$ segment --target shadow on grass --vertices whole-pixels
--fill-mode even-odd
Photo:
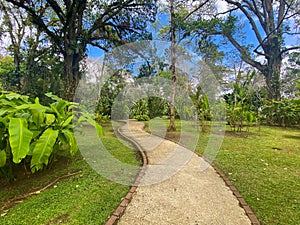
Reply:
[[[292,135],[283,135],[284,139],[285,138],[293,139],[300,140],[300,136]]]

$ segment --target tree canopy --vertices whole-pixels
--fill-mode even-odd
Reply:
[[[114,46],[122,44],[143,38],[150,38],[150,34],[146,30],[147,23],[154,20],[156,13],[156,0],[130,0],[122,1],[118,0],[112,1],[95,0],[91,1],[83,0],[72,0],[56,1],[52,0],[38,1],[25,1],[7,0],[14,6],[25,10],[30,17],[32,23],[48,37],[51,47],[56,49],[63,57],[65,77],[65,97],[69,100],[73,100],[76,88],[80,79],[80,63],[85,57],[88,44],[95,46],[107,51]]]

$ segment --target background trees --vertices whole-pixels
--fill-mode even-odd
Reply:
[[[229,41],[240,54],[244,61],[259,71],[264,75],[267,87],[269,99],[273,99],[277,100],[281,98],[281,83],[282,61],[285,55],[292,51],[300,48],[298,45],[289,46],[288,41],[291,36],[299,34],[299,28],[296,22],[299,18],[299,5],[298,1],[270,0],[263,1],[255,0],[251,1],[247,0],[237,1],[229,0],[225,0],[228,4],[229,8],[227,12],[221,13],[227,15],[224,19],[217,14],[215,18],[209,21],[203,19],[199,20],[206,25],[198,28],[203,31],[201,37],[214,34],[220,34],[227,38]],[[242,41],[239,37],[241,33],[240,19],[246,20],[245,26],[250,26],[252,33],[252,38],[251,43]]]
[[[176,45],[196,52],[211,69],[222,86],[222,94],[234,95],[236,89],[233,84],[242,84],[246,79],[248,72],[256,71],[251,85],[258,81],[261,74],[266,82],[255,86],[255,93],[259,93],[260,98],[264,98],[267,90],[269,100],[276,100],[288,98],[294,98],[298,96],[297,83],[299,79],[299,46],[297,40],[299,28],[299,13],[297,1],[270,0],[266,1],[255,0],[251,1],[247,0],[240,1],[226,0],[227,8],[222,10],[216,6],[221,1],[188,1],[174,0],[164,2],[159,13],[165,19],[155,24],[156,33],[151,34],[148,24],[154,21],[157,8],[156,1],[129,0],[125,1],[116,0],[108,2],[100,0],[86,1],[74,1],[70,0],[56,1],[49,0],[41,1],[22,1],[10,0],[1,2],[1,35],[8,37],[10,46],[5,49],[11,55],[0,57],[0,75],[1,87],[7,90],[13,90],[39,98],[41,102],[47,101],[43,93],[50,91],[69,100],[73,100],[75,91],[80,79],[84,78],[85,69],[84,60],[87,56],[87,46],[91,45],[108,52],[112,47],[144,38],[148,39],[152,38],[172,41],[173,52],[176,56]],[[170,61],[170,66],[153,64],[160,64],[159,59],[154,62],[145,60],[145,64],[141,66],[138,77],[159,76],[168,74],[168,78],[175,84],[185,85],[191,96],[195,97],[195,104],[201,105],[205,98],[204,93],[200,92],[187,80],[181,80],[184,76],[179,69],[174,70],[176,61],[172,55]],[[97,111],[106,115],[110,115],[112,102],[126,83],[125,78],[116,73],[105,83],[99,96]],[[169,104],[157,98],[149,98],[147,101],[148,113],[151,118],[161,114],[171,116],[171,125],[176,115],[176,109]],[[255,106],[262,101],[253,93],[249,94]],[[172,113],[166,113],[166,108],[173,108]],[[176,99],[176,93],[173,93],[171,99]],[[209,108],[201,111],[209,112]],[[211,118],[208,114],[204,118]],[[251,34],[251,39],[246,36]]]
[[[38,30],[48,37],[51,47],[55,49],[63,56],[64,70],[64,74],[63,79],[65,92],[64,97],[69,100],[73,100],[76,88],[81,77],[80,63],[85,57],[87,45],[90,44],[98,47],[106,51],[113,46],[136,40],[149,35],[146,29],[147,21],[153,21],[156,13],[156,1],[148,0],[129,0],[123,1],[117,0],[108,2],[100,0],[89,1],[85,0],[78,1],[76,0],[65,0],[60,2],[51,0],[41,1],[22,1],[8,0],[11,4],[24,10],[30,17],[32,23],[36,26]]]

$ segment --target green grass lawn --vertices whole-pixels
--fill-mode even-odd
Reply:
[[[260,130],[256,128],[251,129],[252,134],[247,137],[241,137],[233,135],[226,135],[221,150],[217,156],[215,163],[228,177],[241,193],[248,204],[252,207],[258,218],[264,225],[295,225],[299,224],[300,218],[300,129],[269,127],[263,126]],[[196,151],[202,152],[204,150],[199,146]]]
[[[250,128],[250,133],[233,133],[228,126],[222,146],[214,162],[228,177],[240,192],[246,201],[253,209],[261,223],[265,225],[298,225],[300,220],[300,129],[261,126],[261,127],[254,127]],[[209,133],[201,133],[199,139],[196,151],[203,154],[210,135]],[[177,140],[180,133],[180,121],[176,120],[177,131],[168,133],[166,138]],[[149,130],[149,121],[146,126]],[[163,122],[168,124],[168,121]]]
[[[60,159],[53,164],[51,168],[36,174],[26,176],[17,180],[11,184],[6,183],[2,180],[0,188],[0,209],[9,199],[14,199],[27,193],[38,189],[46,185],[58,177],[73,171],[83,171],[76,175],[60,181],[50,188],[40,192],[40,194],[30,197],[19,203],[8,210],[0,212],[0,224],[10,224],[14,225],[33,224],[90,224],[104,224],[119,204],[130,188],[108,180],[102,177],[91,168],[82,157],[79,153],[77,156],[71,159],[66,157],[57,157]],[[125,146],[114,137],[111,126],[104,126],[104,135],[101,140],[104,145],[112,155],[118,155],[118,159],[129,164],[140,165],[140,161],[136,157],[136,152]],[[92,141],[86,133],[81,141],[85,140],[90,142]]]

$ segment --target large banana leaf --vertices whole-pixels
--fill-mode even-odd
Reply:
[[[44,121],[45,117],[44,113],[46,111],[43,109],[33,109],[35,110],[31,110],[32,118],[32,120],[39,129],[41,125]]]
[[[55,143],[58,136],[58,131],[51,128],[48,128],[41,136],[37,141],[33,151],[32,153],[31,166],[32,171],[34,172],[41,169],[46,165],[48,164],[49,157],[53,151],[53,147]]]
[[[29,149],[30,144],[33,134],[27,127],[27,123],[26,119],[22,118],[10,118],[9,127],[9,140],[13,156],[13,162],[16,163],[20,163],[23,158],[25,158],[30,148]]]
[[[6,162],[6,152],[4,151],[0,151],[0,167],[1,167],[5,166]]]
[[[78,150],[78,148],[74,134],[74,133],[68,130],[64,130],[62,131],[68,138],[68,140],[70,148],[70,153],[73,157],[75,155]]]
[[[35,100],[35,104],[32,104],[30,108],[31,109],[32,119],[35,124],[38,127],[36,128],[40,128],[41,124],[44,122],[45,116],[46,107],[45,107],[39,103],[39,98],[36,98]]]

